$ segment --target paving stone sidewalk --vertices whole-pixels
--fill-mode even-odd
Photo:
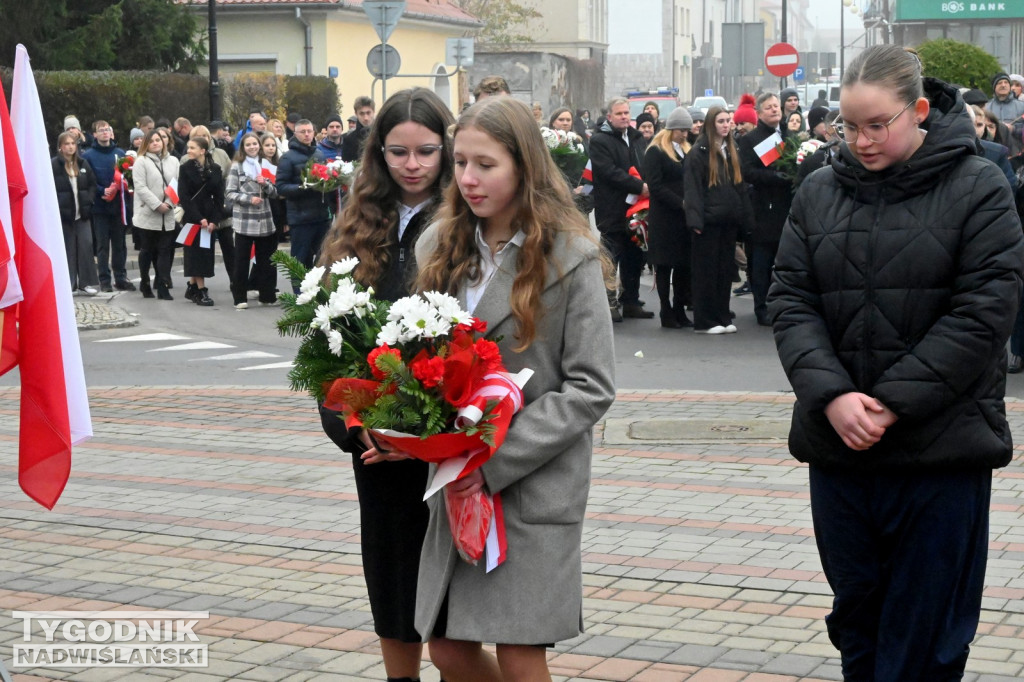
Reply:
[[[48,512],[25,497],[16,484],[18,390],[0,388],[0,470],[0,658],[17,680],[184,680],[191,682],[226,680],[384,680],[384,673],[371,623],[359,554],[358,513],[350,460],[325,438],[310,399],[275,387],[108,387],[89,390],[96,437],[75,449],[72,477],[56,509]],[[556,680],[636,680],[642,682],[812,682],[841,679],[838,660],[823,627],[830,600],[812,537],[805,468],[790,458],[778,430],[787,421],[793,397],[782,394],[622,391],[606,419],[599,425],[584,545],[585,635],[559,645],[548,654]],[[210,618],[195,629],[211,653],[207,668],[12,669],[12,646],[22,641],[22,630],[11,611],[96,610],[209,610]],[[994,477],[989,565],[981,627],[968,664],[967,682],[1001,682],[1024,677],[1024,464],[1019,449],[1012,464]],[[1024,444],[1024,403],[1007,404],[1017,441]],[[423,680],[437,682],[437,671],[424,660]]]

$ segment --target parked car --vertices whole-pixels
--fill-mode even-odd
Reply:
[[[725,98],[720,96],[702,96],[694,99],[693,103],[691,106],[702,110],[702,112],[706,114],[709,109],[714,106],[722,107],[728,111],[732,111],[733,107],[729,105]]]

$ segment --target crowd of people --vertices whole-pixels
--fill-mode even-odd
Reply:
[[[236,309],[245,309],[249,290],[271,305],[277,284],[268,260],[285,232],[293,254],[308,267],[357,256],[354,278],[389,302],[415,291],[446,291],[487,324],[509,370],[533,369],[524,400],[496,457],[450,486],[454,496],[501,491],[509,553],[495,571],[458,560],[441,495],[422,502],[429,466],[402,453],[380,449],[363,429],[320,405],[323,430],[351,456],[359,498],[364,574],[388,680],[418,681],[424,642],[444,680],[549,680],[546,647],[578,635],[582,624],[581,542],[592,455],[592,428],[614,399],[612,322],[655,317],[639,296],[644,267],[653,268],[662,327],[716,335],[738,331],[729,303],[745,269],[757,324],[770,326],[796,398],[789,448],[809,469],[812,517],[824,572],[835,595],[827,626],[847,679],[889,681],[960,679],[978,625],[985,568],[992,470],[1008,463],[1013,450],[1002,401],[1007,371],[1020,371],[1024,321],[1020,312],[1024,243],[1015,197],[1024,123],[1019,79],[1000,73],[992,80],[996,96],[974,110],[972,91],[926,77],[915,52],[880,44],[858,54],[843,76],[839,111],[813,105],[805,114],[796,92],[744,94],[735,110],[677,107],[663,117],[653,101],[632,121],[628,99],[614,97],[591,127],[589,112],[560,108],[550,115],[515,99],[499,75],[478,82],[473,103],[456,118],[434,93],[419,87],[393,93],[376,116],[373,100],[357,98],[350,130],[334,115],[320,128],[297,116],[276,122],[255,111],[235,137],[222,121],[194,127],[185,118],[163,127],[144,117],[130,135],[135,192],[127,197],[116,160],[123,155],[107,122],[96,121],[86,150],[77,119],[68,117],[53,160],[73,290],[133,290],[125,272],[126,234],[139,250],[142,296],[170,299],[173,250],[183,241],[187,299],[212,306],[205,280],[215,275],[214,242],[222,249]],[[301,171],[310,159],[358,160],[361,168],[341,203],[304,186]],[[577,134],[590,162],[578,177],[557,164],[544,138],[548,129]],[[816,140],[795,168],[777,164],[781,142]],[[647,201],[646,230],[637,230],[634,207]],[[182,230],[208,233],[208,238],[179,238]]]
[[[106,120],[95,120],[87,133],[75,115],[66,116],[52,162],[69,267],[71,290],[77,295],[95,295],[101,292],[138,290],[145,299],[173,300],[172,266],[177,248],[182,249],[185,283],[184,299],[202,307],[215,305],[205,281],[216,275],[216,251],[219,247],[235,309],[248,309],[249,292],[255,292],[259,305],[275,305],[278,290],[276,271],[270,259],[280,242],[290,242],[290,252],[308,267],[313,265],[329,226],[339,209],[338,197],[304,186],[302,175],[308,162],[358,161],[376,110],[372,98],[358,97],[344,131],[340,115],[331,115],[319,130],[296,112],[281,120],[254,110],[236,135],[223,120],[197,126],[185,118],[158,121],[142,115],[124,147],[118,145],[113,128]],[[126,265],[129,245],[137,252],[141,280],[138,288],[128,277]]]

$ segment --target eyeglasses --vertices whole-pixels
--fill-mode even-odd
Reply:
[[[850,144],[856,143],[862,129],[868,141],[877,144],[883,144],[889,138],[889,126],[895,122],[898,117],[917,102],[913,100],[885,123],[874,123],[866,125],[861,128],[838,119],[834,125],[835,131],[839,138]]]
[[[431,167],[437,164],[441,158],[442,145],[422,145],[412,150],[403,146],[393,146],[381,147],[386,162],[389,166],[397,168],[402,167],[406,164],[411,153],[414,160],[422,167]]]

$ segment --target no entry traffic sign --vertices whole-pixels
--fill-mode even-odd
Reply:
[[[786,77],[794,73],[799,64],[799,54],[797,50],[792,44],[781,42],[773,45],[766,51],[765,58],[765,66],[770,73],[778,77]]]

